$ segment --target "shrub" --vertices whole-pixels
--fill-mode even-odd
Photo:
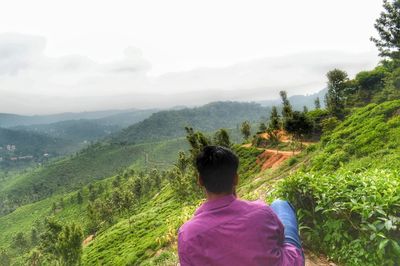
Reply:
[[[278,196],[288,199],[299,211],[303,238],[307,244],[317,250],[328,252],[334,259],[349,265],[394,265],[400,255],[400,247],[398,242],[400,235],[400,219],[398,215],[400,211],[400,182],[399,178],[400,174],[399,170],[379,170],[371,169],[357,174],[347,171],[342,171],[336,174],[298,173],[280,183],[276,192]]]

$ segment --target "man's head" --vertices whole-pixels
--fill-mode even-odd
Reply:
[[[232,193],[233,189],[237,182],[237,171],[239,163],[238,157],[229,149],[224,147],[218,146],[206,146],[201,153],[197,156],[196,161],[196,166],[199,173],[199,178],[200,184],[204,186],[208,192],[216,194],[223,194]]]

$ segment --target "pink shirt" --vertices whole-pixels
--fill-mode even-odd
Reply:
[[[232,266],[241,265],[249,266],[254,265],[272,265],[303,266],[303,259],[301,251],[293,245],[283,243],[284,237],[284,229],[282,224],[271,208],[261,201],[250,202],[236,199],[232,194],[215,200],[205,202],[195,213],[194,217],[180,228],[178,236],[178,249],[181,266],[193,265],[197,266],[216,265]]]

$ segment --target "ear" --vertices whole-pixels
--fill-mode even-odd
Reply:
[[[201,177],[199,176],[201,175],[198,175],[197,180],[199,186],[204,187],[204,183]]]
[[[233,185],[236,186],[238,185],[239,178],[237,173],[236,173],[233,180]]]

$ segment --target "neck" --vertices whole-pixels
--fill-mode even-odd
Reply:
[[[230,192],[232,193],[222,193],[218,194],[210,192],[207,191],[206,193],[207,201],[211,201],[214,200],[230,195],[234,195],[234,193]]]

